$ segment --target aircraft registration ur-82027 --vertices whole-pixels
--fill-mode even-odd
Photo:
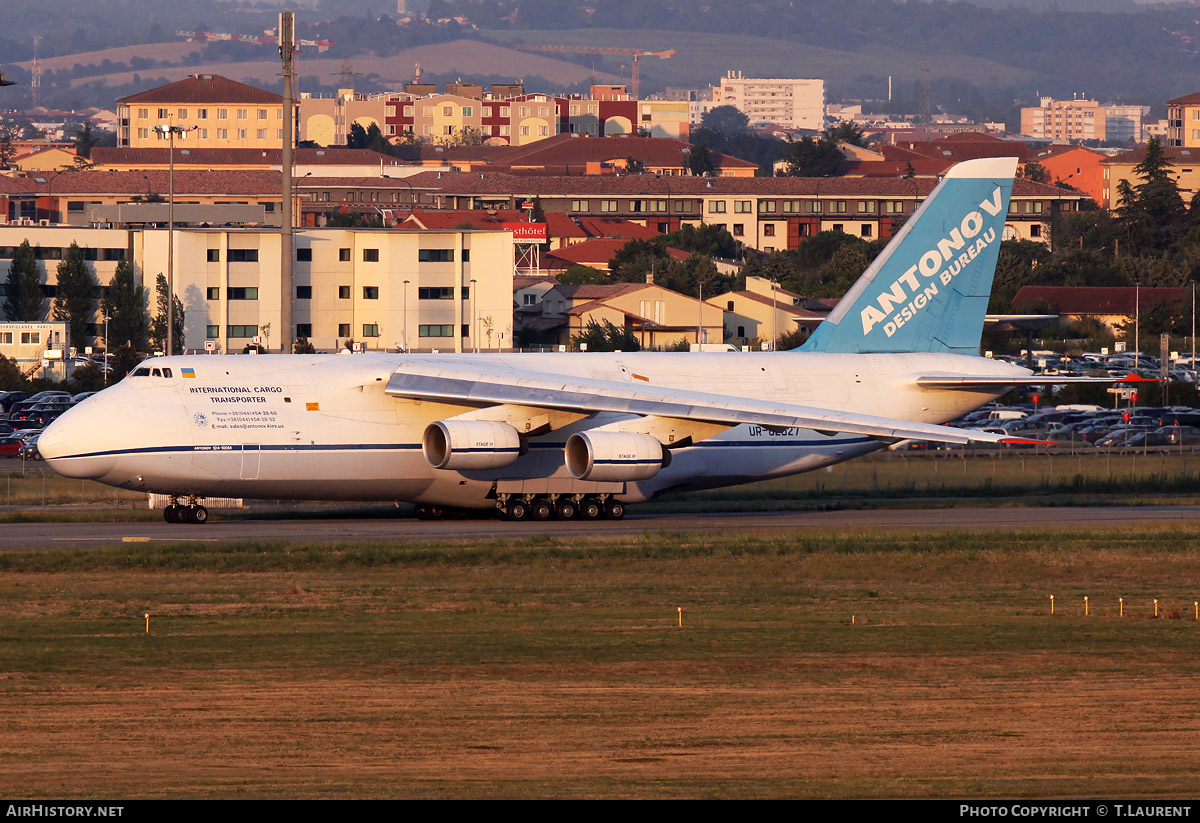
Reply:
[[[1014,441],[1012,437],[940,426],[1017,385],[1046,382],[1025,369],[977,356],[1017,160],[1007,158],[970,161],[954,166],[803,347],[793,352],[497,354],[224,355],[165,357],[144,362],[124,380],[65,413],[42,434],[38,449],[60,475],[171,496],[164,515],[171,522],[205,522],[204,497],[409,501],[421,516],[438,516],[450,509],[495,509],[508,519],[623,517],[625,507],[669,490],[710,488],[815,470],[911,437],[950,443]]]

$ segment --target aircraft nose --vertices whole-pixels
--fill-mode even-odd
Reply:
[[[63,476],[80,479],[99,479],[111,471],[116,461],[116,455],[98,448],[98,433],[93,421],[89,424],[86,415],[80,415],[85,409],[77,408],[69,410],[49,425],[38,438],[37,446],[40,454],[54,471]]]

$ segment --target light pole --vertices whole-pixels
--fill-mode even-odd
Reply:
[[[104,377],[103,384],[107,388],[107,382],[109,363],[109,355],[110,351],[109,344],[109,322],[111,318],[107,311],[103,317],[105,325],[104,339],[105,341],[105,349],[103,359],[103,366],[102,368]]]
[[[1140,282],[1135,282],[1135,334],[1134,338],[1135,352],[1135,371],[1139,368],[1140,362]]]
[[[153,127],[160,139],[169,139],[168,213],[168,261],[167,284],[167,321],[165,355],[170,357],[173,353],[174,333],[173,323],[174,315],[173,267],[174,251],[174,221],[173,216],[174,194],[173,182],[174,164],[174,144],[176,135],[184,136],[188,132],[196,130],[198,126],[185,127],[168,124],[164,124]]]
[[[407,324],[408,319],[407,314],[407,293],[410,280],[404,279],[403,284],[402,311],[402,333],[403,347],[406,354],[408,351]]]
[[[777,283],[773,278],[771,284],[772,312],[772,336],[771,351],[775,351],[778,338],[777,327],[778,311],[776,293]]]
[[[478,314],[477,309],[477,279],[472,279],[469,281],[471,290],[470,296],[472,316],[472,329],[473,349],[474,353],[478,353],[478,327],[477,318]]]

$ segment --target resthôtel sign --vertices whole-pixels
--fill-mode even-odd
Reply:
[[[511,223],[503,223],[502,228],[513,233],[514,242],[534,242],[543,243],[548,241],[548,228],[546,223],[536,223],[515,222]]]

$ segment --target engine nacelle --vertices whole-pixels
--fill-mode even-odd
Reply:
[[[429,465],[435,468],[459,470],[474,470],[506,467],[516,461],[522,452],[522,445],[518,431],[504,422],[448,419],[435,422],[427,427],[423,436],[422,451]]]
[[[646,434],[610,431],[587,431],[571,435],[566,444],[565,451],[566,466],[574,477],[581,480],[602,481],[633,481],[647,479],[657,474],[669,461],[669,454],[659,440]]]

